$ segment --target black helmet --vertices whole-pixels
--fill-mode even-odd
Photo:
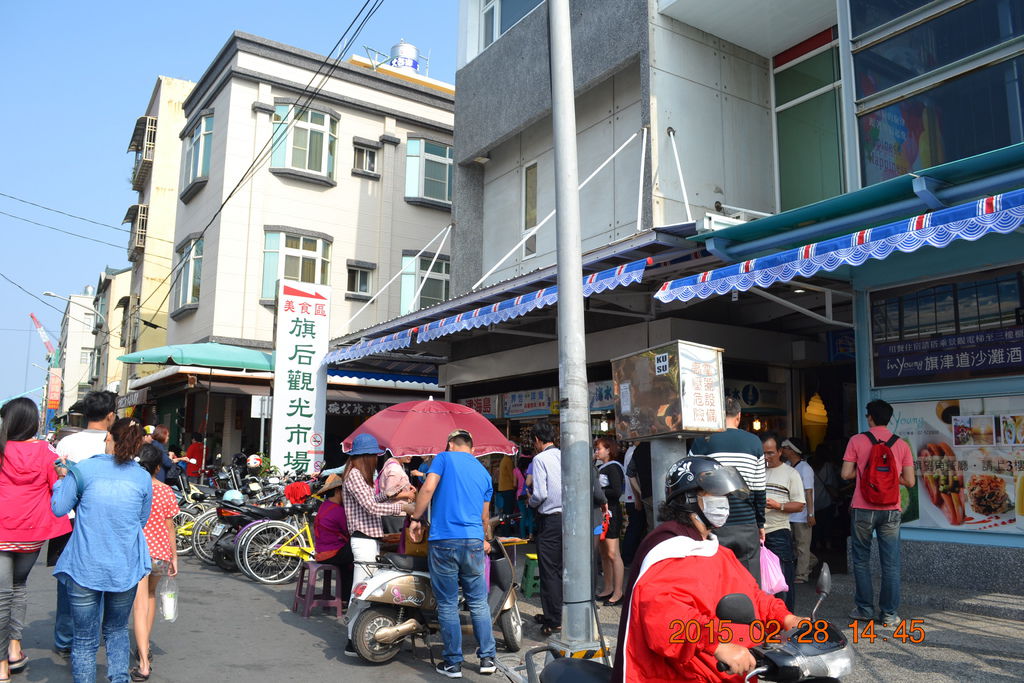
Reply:
[[[665,479],[666,503],[684,495],[683,507],[695,512],[699,510],[697,500],[699,491],[704,491],[710,495],[721,496],[732,494],[745,499],[749,494],[749,490],[743,478],[734,467],[723,465],[710,457],[700,456],[689,456],[678,460],[670,469]]]

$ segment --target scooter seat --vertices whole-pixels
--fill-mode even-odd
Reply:
[[[592,660],[569,658],[556,658],[543,667],[540,677],[541,683],[608,683],[611,677],[611,669],[598,661]]]
[[[404,571],[429,571],[428,559],[424,557],[394,553],[386,553],[381,556],[393,566],[397,569]]]

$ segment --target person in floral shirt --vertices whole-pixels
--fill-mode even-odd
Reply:
[[[163,461],[163,452],[152,444],[146,444],[139,453],[138,462],[153,478],[152,510],[144,531],[153,565],[153,571],[140,581],[133,609],[133,624],[139,665],[131,670],[132,681],[147,681],[152,671],[150,640],[156,613],[156,590],[159,579],[165,575],[176,576],[178,568],[176,549],[176,531],[173,518],[180,512],[175,495],[169,486],[157,480],[156,476]]]

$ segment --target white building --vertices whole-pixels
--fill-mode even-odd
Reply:
[[[95,353],[95,336],[99,324],[92,306],[94,294],[93,286],[87,286],[82,294],[70,295],[64,311],[57,350],[63,385],[62,396],[58,416],[67,416],[73,405],[92,389],[92,378],[94,373]]]
[[[449,247],[438,238],[418,259],[416,255],[451,222],[453,87],[405,68],[376,65],[358,58],[324,67],[325,57],[248,34],[234,33],[184,101],[186,122],[180,131],[182,150],[167,339],[168,344],[218,342],[268,350],[273,348],[276,291],[280,279],[330,285],[334,291],[330,313],[332,339],[353,329],[448,299]],[[157,419],[167,422],[177,410],[188,429],[206,429],[220,449],[233,450],[255,442],[246,395],[268,392],[269,381],[257,388],[227,379],[213,392],[190,391],[184,373],[164,373],[156,384],[137,380],[130,389],[150,387],[149,401],[158,401]],[[352,417],[328,423],[328,442],[380,405],[406,397],[401,391],[369,393],[366,388],[395,389],[394,380],[358,377],[345,389],[329,394],[329,414]],[[403,270],[404,274],[378,300],[368,303],[378,290]],[[417,380],[399,388],[416,389],[434,384]],[[369,303],[352,324],[348,321]]]
[[[118,357],[125,354],[125,345],[130,327],[127,311],[130,303],[130,294],[132,282],[132,268],[115,269],[108,267],[100,274],[92,304],[100,317],[97,321],[97,332],[95,336],[95,361],[92,373],[91,381],[93,390],[108,390],[117,393],[122,385],[124,368]]]

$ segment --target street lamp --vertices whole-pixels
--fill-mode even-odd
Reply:
[[[60,299],[72,304],[78,305],[96,314],[99,318],[104,326],[106,326],[107,322],[104,316],[98,310],[91,306],[86,305],[66,297],[61,296],[51,291],[43,291],[43,296],[51,297]]]

